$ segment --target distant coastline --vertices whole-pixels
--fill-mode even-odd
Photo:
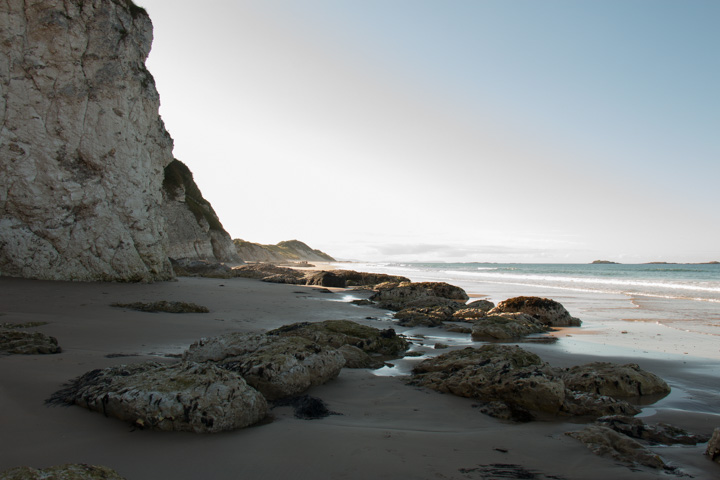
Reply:
[[[697,263],[679,262],[652,261],[654,262],[650,262],[640,263],[640,265],[711,265],[720,264],[720,262],[718,261],[701,262]],[[593,264],[601,264],[606,265],[608,264],[619,265],[622,263],[605,260],[596,260],[590,263]]]

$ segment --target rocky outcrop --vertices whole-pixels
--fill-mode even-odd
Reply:
[[[645,441],[651,444],[673,445],[677,444],[690,445],[707,442],[711,437],[707,436],[691,434],[684,430],[664,423],[656,425],[647,425],[641,419],[627,416],[616,415],[603,417],[596,420],[597,424],[610,428],[627,436]]]
[[[392,282],[379,284],[375,288],[376,292],[370,297],[370,300],[376,302],[378,307],[396,311],[402,310],[417,300],[425,300],[431,297],[437,297],[448,300],[465,303],[469,298],[465,291],[462,288],[442,282],[410,282],[396,283]]]
[[[305,284],[305,273],[301,271],[286,267],[282,267],[267,263],[257,263],[259,264],[245,265],[233,269],[233,275],[237,277],[250,278],[258,279],[275,283]]]
[[[186,165],[176,159],[165,166],[162,186],[163,198],[162,213],[166,220],[166,228],[169,240],[168,256],[174,259],[204,260],[234,263],[242,263],[230,236],[224,229],[212,206],[203,196],[195,182],[192,174]]]
[[[720,428],[715,428],[711,438],[708,443],[705,453],[712,460],[720,464]]]
[[[52,404],[74,404],[147,428],[176,431],[190,431],[198,433],[211,433],[242,428],[260,421],[267,415],[268,409],[265,398],[256,390],[249,386],[241,376],[211,364],[185,362],[168,365],[152,362],[91,371],[69,383],[64,389],[57,392],[47,401]]]
[[[494,308],[488,312],[489,314],[506,313],[524,313],[534,317],[544,324],[551,326],[577,326],[581,325],[581,320],[571,316],[567,310],[559,303],[551,299],[536,297],[522,297],[515,297],[501,302]]]
[[[287,336],[294,336],[306,338],[318,344],[338,349],[345,345],[350,345],[358,348],[370,354],[393,357],[401,356],[409,347],[409,343],[392,329],[381,330],[346,320],[329,320],[315,323],[303,322],[284,326],[268,332],[268,335]]]
[[[91,2],[28,1],[12,0],[0,4],[0,90],[0,200],[0,274],[47,279],[143,281],[172,278],[172,271],[167,254],[168,242],[161,210],[163,170],[172,160],[172,142],[158,113],[159,99],[153,79],[144,64],[152,43],[152,24],[144,10],[125,0],[99,0]]]
[[[150,302],[114,303],[110,306],[121,308],[126,308],[139,311],[153,313],[161,312],[170,313],[208,313],[209,311],[207,307],[188,302],[170,301],[160,300],[162,301]]]
[[[636,364],[619,365],[606,362],[594,362],[589,364],[564,369],[560,373],[566,385],[573,390],[593,393],[615,397],[636,397],[646,395],[667,395],[671,389],[661,378],[649,372],[643,370]]]
[[[516,346],[490,344],[477,348],[468,348],[452,351],[419,363],[414,369],[412,383],[439,391],[476,399],[489,403],[501,402],[507,405],[507,409],[518,419],[532,418],[534,412],[556,415],[589,416],[597,417],[614,414],[633,415],[639,413],[638,409],[623,401],[594,393],[573,391],[567,388],[559,373],[535,355]]]
[[[6,330],[0,329],[0,353],[29,355],[40,354],[53,354],[60,353],[61,349],[56,338],[44,334],[39,332],[30,332]]]
[[[666,466],[664,461],[657,455],[650,451],[637,441],[623,434],[604,426],[596,425],[590,425],[583,430],[576,432],[571,432],[567,434],[583,443],[594,453],[601,456],[607,456],[612,458],[629,466],[640,465],[657,469],[661,469]]]
[[[314,285],[327,287],[342,288],[346,288],[346,281],[345,277],[336,274],[330,271],[321,271],[308,274],[305,278],[305,285]]]
[[[216,262],[212,262],[205,260],[195,260],[186,258],[180,259],[170,259],[175,273],[178,276],[217,278],[233,278],[236,276],[233,268],[223,263]]]
[[[372,287],[381,283],[390,282],[400,283],[405,282],[411,282],[408,278],[401,276],[363,272],[359,272],[352,270],[343,270],[331,270],[331,273],[344,278],[348,287],[358,287],[356,286]]]
[[[437,305],[428,307],[411,307],[405,308],[394,314],[394,318],[398,321],[399,325],[406,327],[424,326],[429,327],[435,327],[443,325],[444,322],[453,320],[454,309],[446,305]]]
[[[335,259],[322,251],[310,248],[307,244],[297,240],[284,241],[274,245],[264,245],[250,242],[240,239],[233,240],[237,253],[241,259],[247,262],[286,262],[290,261],[295,262],[301,261],[318,262],[334,262]]]
[[[28,467],[17,467],[0,473],[0,480],[46,480],[50,479],[55,480],[126,480],[114,470],[107,467],[82,464],[66,464],[39,469]]]
[[[547,332],[549,328],[539,321],[534,317],[523,313],[501,313],[488,315],[477,319],[473,322],[471,333],[473,339],[480,340],[508,340],[517,339],[531,334]]]
[[[281,338],[276,336],[233,333],[201,340],[191,345],[184,355],[185,361],[200,362],[213,362],[223,368],[237,373],[270,400],[298,395],[312,386],[322,384],[337,376],[345,364],[345,360],[342,354],[333,349],[326,348],[305,338],[297,337],[287,337]]]
[[[486,312],[490,311],[491,309],[495,307],[494,303],[488,300],[480,299],[467,303],[466,308],[477,309]]]

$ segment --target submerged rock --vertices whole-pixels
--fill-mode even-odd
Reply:
[[[402,337],[398,336],[393,329],[380,330],[372,327],[363,325],[347,320],[328,320],[321,322],[313,323],[305,322],[287,325],[268,332],[268,335],[289,336],[297,336],[309,339],[319,344],[337,349],[345,345],[355,346],[368,353],[394,357],[398,357],[409,348],[409,343]]]
[[[375,286],[376,292],[369,299],[378,303],[378,307],[398,311],[408,306],[411,302],[429,297],[438,297],[464,303],[470,298],[462,288],[442,282],[405,282],[401,283],[385,283]]]
[[[61,349],[56,338],[52,337],[39,332],[31,332],[12,330],[0,330],[0,353],[29,355],[40,354],[53,354],[60,353]]]
[[[39,469],[28,467],[17,467],[0,473],[0,480],[126,480],[121,476],[114,470],[108,467],[83,464],[66,464]]]
[[[297,337],[281,337],[269,335],[231,333],[222,336],[201,340],[192,344],[183,357],[186,361],[199,362],[214,362],[222,368],[236,372],[269,400],[298,395],[312,386],[322,384],[337,376],[345,364],[345,360],[342,354],[336,350],[327,348],[305,338]]]
[[[570,432],[566,434],[578,440],[587,446],[593,453],[603,456],[608,456],[627,465],[640,465],[658,469],[667,467],[661,458],[633,439],[610,428],[598,425],[591,425],[578,432]]]
[[[640,368],[637,364],[631,364],[619,365],[606,362],[595,362],[573,367],[559,371],[568,388],[573,390],[593,393],[615,397],[635,397],[639,396],[668,394],[671,390],[667,383],[657,376]]]
[[[266,400],[258,391],[251,387],[237,374],[210,364],[187,362],[166,365],[154,362],[147,362],[138,364],[94,370],[72,381],[63,389],[55,393],[47,402],[53,404],[75,404],[146,428],[175,431],[190,431],[198,433],[212,433],[246,427],[263,419],[268,411]]]
[[[478,319],[473,322],[471,333],[473,339],[484,340],[507,340],[520,338],[527,335],[546,332],[549,328],[533,317],[527,314],[521,313],[501,313],[499,314],[491,314]]]
[[[566,309],[559,303],[553,300],[545,298],[520,296],[508,299],[497,304],[497,306],[488,312],[489,314],[506,313],[524,313],[534,317],[544,324],[551,326],[580,326],[581,322],[578,318],[572,317]]]

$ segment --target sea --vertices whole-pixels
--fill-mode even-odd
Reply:
[[[556,300],[563,304],[571,314],[583,320],[584,331],[598,331],[624,333],[630,330],[640,331],[643,323],[663,327],[667,339],[675,339],[674,351],[681,353],[703,350],[702,355],[720,359],[720,264],[511,264],[489,263],[368,263],[337,266],[354,270],[406,276],[413,281],[445,282],[462,287],[472,297],[489,299],[495,303],[516,296],[539,296]],[[660,341],[648,342],[649,348],[664,349]],[[640,338],[637,343],[641,344],[645,341]]]

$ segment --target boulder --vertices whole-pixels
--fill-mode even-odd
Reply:
[[[479,308],[470,307],[468,308],[461,308],[457,310],[453,313],[453,321],[460,322],[473,322],[479,319],[483,318],[487,315],[487,311],[483,309]]]
[[[522,296],[508,299],[497,304],[497,306],[488,312],[489,314],[506,313],[525,313],[531,315],[543,323],[550,326],[580,326],[581,322],[578,318],[572,317],[566,309],[559,303],[551,299],[536,297],[528,297]]]
[[[285,274],[273,274],[265,277],[261,279],[261,281],[271,283],[285,284],[298,285],[305,285],[305,279],[294,274]]]
[[[199,362],[214,362],[220,367],[238,373],[252,386],[261,392],[267,399],[272,400],[297,395],[313,386],[322,384],[336,377],[345,364],[345,360],[342,354],[336,350],[325,347],[305,338],[297,337],[281,337],[272,335],[231,333],[193,343],[183,356],[186,361]]]
[[[11,330],[0,330],[0,353],[32,355],[35,354],[53,354],[60,353],[61,349],[56,338],[44,334],[39,332],[30,332]]]
[[[715,462],[720,464],[720,428],[715,428],[713,432],[712,436],[708,443],[705,453],[709,458]]]
[[[641,419],[622,415],[603,416],[595,421],[597,424],[611,428],[632,438],[641,439],[652,444],[675,445],[673,444],[693,445],[706,442],[711,438],[708,436],[690,434],[686,431],[677,427],[663,423],[653,426],[645,424]]]
[[[375,288],[376,292],[370,298],[370,300],[377,302],[379,307],[397,311],[401,310],[407,306],[411,302],[428,297],[439,297],[464,303],[469,298],[464,290],[458,287],[442,282],[422,282],[418,283],[410,282],[396,283],[395,282],[378,284]]]
[[[477,309],[486,312],[490,311],[491,309],[495,307],[495,304],[489,300],[479,299],[466,304],[466,308],[473,309]]]
[[[333,272],[325,271],[320,271],[318,272],[312,273],[306,276],[306,285],[317,285],[327,287],[346,288],[346,278]]]
[[[593,453],[603,456],[608,456],[629,466],[641,465],[657,469],[665,468],[666,466],[662,459],[657,455],[653,453],[635,440],[608,427],[597,425],[591,425],[578,432],[570,432],[566,434],[578,440],[587,446]]]
[[[473,323],[471,333],[473,339],[480,340],[508,340],[520,338],[524,336],[536,333],[540,333],[548,331],[548,327],[543,324],[532,316],[522,313],[501,313],[499,314],[492,314],[478,319]]]
[[[382,330],[347,320],[328,320],[315,323],[303,322],[284,326],[268,332],[268,335],[287,336],[296,336],[306,338],[321,345],[337,349],[345,345],[355,346],[370,354],[376,354],[391,357],[399,357],[409,348],[409,344],[405,338],[398,336],[393,329]]]
[[[338,348],[338,350],[343,356],[345,359],[345,368],[351,368],[355,369],[364,368],[376,369],[384,366],[384,362],[373,358],[366,352],[359,348],[351,345],[344,345]]]
[[[192,362],[182,362],[168,365],[154,362],[147,362],[133,365],[114,367],[91,371],[67,384],[65,388],[55,393],[47,402],[53,404],[74,404],[147,428],[172,431],[189,431],[199,433],[212,433],[246,427],[264,419],[268,412],[266,400],[258,391],[248,385],[241,376],[212,364],[200,364]]]
[[[671,389],[661,378],[649,372],[644,371],[636,364],[619,365],[606,362],[594,362],[586,365],[576,366],[561,370],[560,374],[568,387],[572,390],[588,392],[615,397],[634,397],[648,395],[664,395],[669,393]]]
[[[55,466],[39,469],[23,466],[0,472],[0,480],[126,480],[114,470],[107,467],[82,464],[65,464],[63,465]]]
[[[405,308],[396,313],[394,317],[401,326],[408,327],[422,326],[431,327],[441,326],[443,322],[453,320],[453,315],[454,311],[451,307],[443,306],[435,306],[431,307],[413,307]]]
[[[271,276],[280,275],[296,278],[298,284],[304,284],[305,273],[291,268],[281,267],[272,264],[264,263],[257,263],[259,264],[245,265],[233,269],[233,276],[237,277],[259,279],[264,279]]]
[[[414,368],[411,383],[460,396],[478,399],[487,403],[499,401],[508,404],[508,412],[541,412],[556,415],[591,416],[597,417],[612,414],[636,415],[640,411],[626,402],[605,396],[568,390],[557,372],[537,356],[516,346],[490,344],[475,348],[470,347],[460,350],[455,350],[421,362]]]
[[[332,270],[331,273],[344,278],[347,286],[351,286],[372,287],[381,283],[390,282],[400,283],[403,282],[411,282],[408,278],[401,276],[373,273],[359,272],[351,270]]]

